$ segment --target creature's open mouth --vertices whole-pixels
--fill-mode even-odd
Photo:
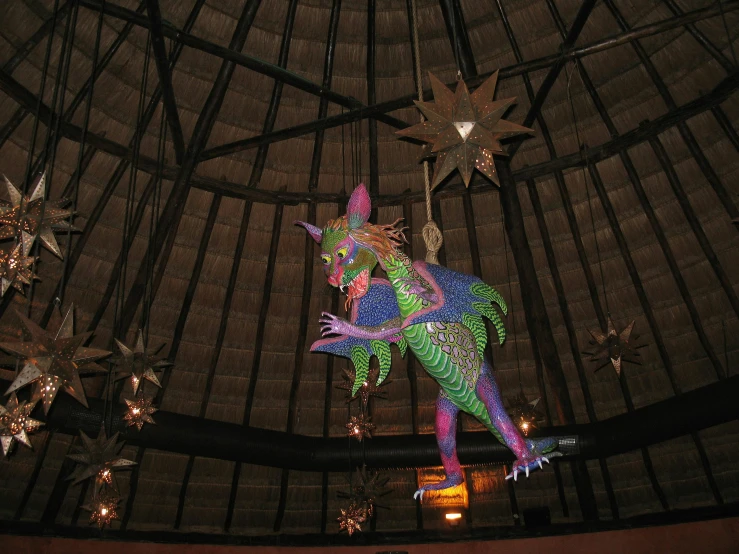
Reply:
[[[346,309],[348,310],[353,300],[357,298],[360,298],[366,294],[369,287],[370,277],[370,273],[369,269],[363,269],[358,275],[353,278],[351,282],[346,285],[341,285],[340,289],[347,294]]]

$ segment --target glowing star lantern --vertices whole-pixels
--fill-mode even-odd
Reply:
[[[497,71],[471,94],[463,80],[459,81],[454,93],[433,75],[429,74],[434,96],[434,102],[414,102],[427,119],[421,123],[395,133],[399,135],[417,139],[431,144],[431,154],[438,154],[431,186],[433,189],[457,167],[464,182],[468,186],[474,169],[478,170],[496,184],[500,185],[492,155],[506,155],[499,142],[504,139],[526,133],[533,133],[533,130],[502,119],[509,107],[515,102],[515,98],[493,101],[498,76]]]
[[[15,441],[19,442],[30,448],[33,448],[28,435],[38,429],[43,423],[29,417],[36,404],[36,401],[30,403],[25,401],[19,403],[15,394],[12,394],[8,402],[4,407],[0,404],[0,440],[2,444],[3,453],[6,457],[11,450]]]
[[[539,424],[544,418],[543,414],[538,409],[540,398],[528,401],[522,390],[519,395],[509,400],[509,413],[513,422],[517,425],[523,434],[527,435],[531,432],[537,429]]]
[[[352,503],[347,509],[341,509],[341,515],[338,519],[340,531],[346,531],[350,536],[357,531],[361,531],[361,523],[364,523],[367,519],[367,511],[362,507]]]
[[[161,385],[154,371],[172,365],[171,363],[163,359],[152,363],[151,355],[147,350],[144,342],[142,330],[139,329],[137,334],[136,343],[133,349],[129,348],[123,343],[117,339],[114,340],[121,353],[121,357],[117,360],[118,372],[125,374],[123,377],[130,375],[131,383],[134,394],[137,394],[139,387],[144,379],[161,388]]]
[[[10,199],[10,203],[0,207],[0,239],[16,237],[22,245],[23,256],[28,256],[33,239],[37,236],[43,245],[61,260],[63,256],[55,236],[54,231],[70,231],[77,230],[67,221],[72,217],[73,212],[62,208],[69,203],[69,199],[64,198],[54,201],[45,201],[45,173],[40,178],[30,197],[25,197],[7,178],[3,177]]]
[[[373,396],[379,398],[386,399],[389,393],[380,389],[392,381],[387,380],[378,385],[379,369],[374,368],[369,371],[367,378],[362,383],[358,391],[352,395],[351,392],[356,381],[356,370],[346,369],[343,370],[343,382],[336,387],[347,390],[347,403],[351,402],[360,397],[362,404],[365,408],[369,402],[369,398]]]
[[[583,352],[591,357],[590,361],[602,363],[595,371],[602,369],[610,362],[619,377],[621,375],[622,361],[639,364],[635,358],[639,357],[637,350],[647,345],[634,345],[638,338],[637,334],[632,333],[636,321],[631,321],[623,330],[617,331],[610,316],[607,321],[607,332],[588,330],[592,337],[591,344],[595,347],[593,352]]]
[[[349,479],[350,493],[338,492],[337,497],[345,499],[350,499],[354,505],[359,506],[365,509],[369,517],[372,517],[377,506],[377,499],[390,493],[391,489],[385,487],[390,479],[375,472],[368,472],[365,465],[356,469],[356,480],[354,485]]]
[[[156,424],[151,415],[158,410],[152,404],[152,399],[146,398],[142,395],[138,395],[134,400],[124,399],[127,406],[127,411],[124,418],[128,426],[136,426],[139,432],[145,423]]]
[[[121,499],[116,493],[103,492],[99,495],[95,495],[90,503],[82,506],[83,509],[91,512],[90,518],[89,522],[97,524],[100,529],[106,525],[110,525],[113,519],[118,519],[117,509]]]
[[[39,385],[34,396],[38,395],[43,400],[44,412],[48,412],[58,392],[63,389],[87,408],[87,402],[80,378],[80,371],[97,372],[106,372],[106,370],[94,362],[109,355],[109,351],[81,346],[91,336],[90,332],[74,335],[73,329],[73,307],[70,306],[55,336],[41,328],[35,323],[21,314],[17,314],[21,323],[31,338],[31,341],[15,343],[7,342],[0,343],[0,348],[26,361],[25,365],[6,392],[11,393],[35,381]]]
[[[95,483],[94,495],[97,496],[101,488],[105,485],[115,488],[113,484],[113,470],[127,469],[136,464],[132,461],[124,459],[118,455],[125,444],[123,442],[117,443],[118,433],[108,438],[103,425],[96,439],[92,439],[80,430],[80,437],[83,445],[76,447],[76,452],[66,456],[79,464],[67,479],[73,480],[73,484],[78,484],[86,479],[94,477]]]
[[[31,281],[35,278],[32,267],[37,258],[23,255],[22,243],[18,243],[13,249],[6,253],[4,250],[0,249],[0,296],[4,296],[10,287],[16,288],[21,294],[25,294],[24,285],[30,285]],[[33,236],[30,242],[33,243]]]
[[[375,425],[370,422],[370,418],[365,416],[364,414],[357,416],[352,416],[349,422],[344,425],[348,430],[348,436],[352,437],[361,442],[365,438],[372,438],[371,432],[375,429]]]

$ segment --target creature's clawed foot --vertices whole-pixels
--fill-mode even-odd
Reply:
[[[525,473],[526,477],[528,478],[531,471],[538,469],[543,469],[543,463],[549,463],[551,458],[562,456],[562,453],[558,452],[552,452],[545,455],[527,455],[515,461],[512,467],[512,472],[506,476],[506,480],[513,478],[515,482],[519,473]]]
[[[460,475],[454,475],[439,482],[426,485],[417,490],[414,494],[414,499],[422,500],[424,492],[431,490],[441,490],[454,487],[462,483],[465,479]]]
[[[407,296],[413,294],[431,303],[435,303],[438,302],[438,297],[436,293],[429,291],[417,281],[411,277],[402,277],[394,280],[392,285],[399,285],[399,290]]]

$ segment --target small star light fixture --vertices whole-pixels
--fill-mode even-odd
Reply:
[[[105,373],[106,369],[93,362],[112,354],[108,351],[81,346],[91,336],[90,332],[74,335],[73,329],[73,306],[67,311],[56,334],[52,334],[21,314],[17,312],[21,324],[32,340],[25,342],[1,342],[0,348],[26,361],[24,366],[6,392],[8,394],[34,382],[39,383],[34,395],[43,401],[44,410],[47,414],[57,394],[62,389],[86,407],[88,406],[84,390],[80,378],[80,371]]]
[[[24,285],[29,285],[36,276],[33,271],[32,267],[37,258],[33,257],[25,256],[22,251],[22,244],[19,242],[13,249],[7,252],[0,248],[0,296],[4,296],[7,291],[12,287],[25,296]],[[31,244],[33,241],[33,237],[31,237]]]
[[[2,444],[3,454],[7,457],[13,447],[15,441],[19,442],[32,449],[32,446],[28,434],[33,432],[43,425],[43,423],[29,417],[35,406],[37,401],[29,402],[24,401],[19,403],[15,394],[12,394],[9,400],[5,406],[0,405],[0,440]]]
[[[62,260],[63,256],[53,232],[58,231],[64,232],[77,230],[67,221],[73,216],[73,212],[62,208],[71,201],[65,197],[54,201],[45,200],[45,183],[46,177],[44,173],[39,179],[30,197],[26,196],[7,179],[3,176],[11,203],[4,202],[0,209],[0,239],[17,238],[22,247],[23,256],[28,256],[34,239],[37,235],[42,244],[55,255]]]
[[[392,381],[384,381],[379,386],[376,384],[379,374],[379,368],[371,368],[367,378],[362,384],[356,394],[352,396],[351,393],[356,378],[356,374],[355,370],[349,369],[344,369],[342,374],[343,380],[341,384],[336,387],[347,391],[347,403],[351,402],[357,398],[361,398],[363,408],[366,408],[370,397],[374,396],[378,398],[387,399],[388,392],[380,389]]]
[[[467,187],[475,168],[500,187],[494,162],[493,155],[506,155],[499,141],[514,136],[535,132],[533,130],[502,119],[509,107],[515,102],[515,98],[493,101],[498,78],[498,70],[470,95],[464,80],[460,80],[454,93],[430,72],[429,76],[434,94],[434,102],[414,102],[427,119],[421,123],[396,132],[396,134],[430,143],[430,155],[438,154],[431,186],[432,190],[457,167],[464,182]]]
[[[127,411],[124,416],[124,420],[126,421],[128,426],[136,426],[139,432],[145,423],[156,424],[151,415],[157,411],[157,408],[153,407],[151,398],[144,397],[143,394],[138,394],[134,400],[124,399],[127,406]]]
[[[376,472],[368,472],[366,466],[364,465],[356,470],[355,485],[349,479],[350,492],[348,493],[341,491],[337,493],[337,497],[351,500],[353,505],[365,508],[368,517],[372,517],[377,506],[377,499],[388,494],[393,491],[386,487],[390,477],[383,476]]]
[[[124,444],[123,442],[117,443],[118,432],[108,439],[104,426],[101,424],[101,429],[95,441],[80,430],[81,446],[76,447],[76,452],[66,456],[78,464],[68,478],[73,484],[77,484],[89,478],[94,478],[95,483],[94,492],[94,499],[98,496],[103,487],[116,489],[113,478],[113,472],[122,469],[129,469],[136,463],[118,456]]]
[[[367,510],[363,507],[352,503],[345,509],[341,509],[341,515],[337,520],[339,523],[339,531],[346,531],[351,537],[355,531],[361,531],[361,523],[364,523],[367,519]]]
[[[117,372],[123,374],[121,378],[125,378],[130,375],[132,389],[135,395],[137,394],[142,381],[146,380],[161,388],[161,385],[154,371],[160,369],[173,365],[165,360],[161,360],[152,362],[151,357],[151,353],[147,351],[144,341],[142,329],[138,329],[135,347],[130,348],[116,338],[115,342],[122,355],[115,361],[118,366]]]
[[[592,338],[591,343],[593,351],[583,353],[590,356],[590,361],[601,363],[594,371],[598,371],[610,363],[620,378],[623,361],[638,364],[639,351],[636,350],[647,345],[635,345],[639,335],[632,333],[636,322],[632,320],[622,331],[617,331],[612,320],[609,315],[607,322],[607,331],[603,332],[599,330],[588,330]]]
[[[521,389],[517,396],[509,399],[509,414],[513,422],[521,431],[526,437],[531,432],[538,429],[539,423],[545,419],[543,415],[538,409],[540,398],[529,401]]]
[[[118,505],[121,500],[120,496],[113,492],[106,491],[93,497],[90,503],[82,506],[83,509],[91,512],[89,523],[96,523],[101,530],[106,525],[110,525],[113,519],[118,519]]]
[[[358,415],[360,416],[351,416],[349,422],[344,425],[348,430],[348,436],[354,438],[360,442],[365,438],[372,438],[371,432],[375,429],[375,425],[370,422],[370,417],[363,414]]]

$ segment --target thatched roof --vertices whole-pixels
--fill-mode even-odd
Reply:
[[[149,292],[128,295],[141,276],[152,283],[149,344],[160,345],[175,365],[164,373],[160,410],[315,437],[343,437],[347,412],[340,372],[349,362],[307,352],[320,333],[319,313],[344,308],[327,284],[311,242],[293,220],[307,220],[312,209],[319,224],[341,213],[358,171],[377,200],[379,223],[407,217],[408,252],[421,259],[426,251],[420,231],[426,222],[419,144],[398,139],[393,126],[368,119],[241,150],[197,163],[191,180],[183,184],[172,133],[168,130],[160,189],[153,180],[163,107],[159,101],[140,144],[139,172],[133,174],[120,160],[133,152],[136,123],[160,82],[153,55],[146,63],[147,29],[109,13],[104,18],[98,63],[106,63],[95,83],[86,148],[94,148],[76,189],[79,141],[74,129],[84,125],[85,96],[62,130],[49,183],[49,199],[76,192],[78,214],[65,263],[42,250],[31,301],[10,292],[3,301],[0,334],[5,341],[21,336],[15,309],[46,322],[66,266],[63,306],[76,305],[76,331],[95,330],[92,345],[109,349],[115,322],[127,317],[125,339],[132,344]],[[523,142],[509,163],[523,215],[518,230],[524,230],[554,341],[543,346],[557,351],[576,423],[603,420],[733,376],[739,349],[739,228],[735,225],[739,171],[739,84],[732,44],[739,28],[736,2],[724,1],[725,23],[714,1],[597,2],[574,46],[598,45],[579,56],[580,71],[569,56],[532,124],[537,134]],[[323,83],[332,10],[339,10],[332,69],[326,89],[347,99],[345,107],[300,89],[237,63],[204,148],[211,148],[407,96],[404,106],[386,115],[416,124],[414,67],[407,1],[279,0],[260,2],[239,52],[277,67],[282,47],[287,70],[314,84]],[[245,534],[320,533],[333,533],[347,474],[291,471],[126,445],[124,454],[140,465],[119,479],[127,504],[115,529]],[[451,84],[458,71],[447,31],[448,5],[461,8],[452,24],[467,29],[459,56],[473,61],[478,76],[503,68],[496,97],[519,99],[506,118],[520,124],[526,117],[579,11],[581,2],[540,0],[417,0],[421,69]],[[504,395],[545,396],[552,425],[562,424],[540,345],[533,349],[523,301],[532,294],[506,237],[500,191],[478,174],[467,193],[455,173],[434,195],[435,218],[444,234],[441,263],[457,271],[476,273],[502,293],[510,306],[507,344],[493,347],[495,375]],[[739,501],[739,425],[733,422],[586,464],[600,520]],[[1,19],[0,169],[14,184],[23,182],[36,119],[33,115],[44,69],[47,35],[34,36],[52,16],[52,0],[7,2]],[[0,465],[0,519],[86,526],[83,497],[92,491],[65,483],[72,436],[43,430],[33,436],[34,450],[20,448]],[[468,467],[470,528],[510,525],[526,507],[549,506],[554,523],[583,520],[571,466],[565,463],[507,487],[502,465]],[[438,386],[425,372],[394,353],[389,398],[371,404],[377,435],[432,434]],[[220,57],[186,45],[170,74],[185,146],[189,143],[223,65]],[[242,0],[159,1],[166,28],[184,29],[194,19],[188,34],[227,49],[246,3]],[[609,312],[619,330],[633,319],[642,344],[641,365],[625,364],[621,381],[610,367],[597,372],[582,352]],[[373,525],[379,531],[412,531],[420,524],[414,499],[417,470],[386,470],[392,490]],[[81,91],[90,75],[99,15],[92,0],[79,7],[66,85],[65,106]],[[42,103],[51,107],[69,6],[57,20]],[[715,10],[688,21],[612,47],[604,40],[700,9]],[[154,205],[163,213],[179,193],[184,203],[161,228],[150,229]],[[442,527],[439,509],[422,509],[424,531]],[[87,397],[105,397],[103,377],[85,378]],[[147,246],[159,240],[162,252],[147,279]],[[368,43],[374,42],[374,93],[368,85]],[[35,140],[38,154],[48,132],[42,120]],[[280,46],[295,3],[290,41]],[[105,2],[137,11],[136,0]],[[133,238],[128,256],[119,260],[127,234]],[[461,430],[482,429],[465,415]],[[110,60],[103,56],[117,39],[121,43]],[[539,67],[520,64],[548,57]],[[374,9],[374,37],[367,33]],[[145,62],[147,85],[140,100]],[[360,161],[352,164],[355,143]]]

